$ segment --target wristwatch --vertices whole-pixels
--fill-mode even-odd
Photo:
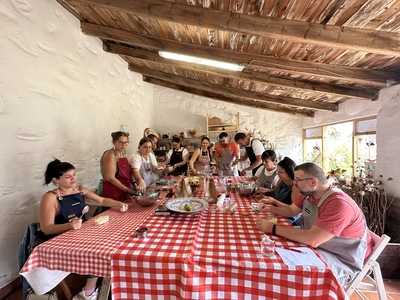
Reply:
[[[276,235],[276,224],[273,224],[272,229],[272,235]]]

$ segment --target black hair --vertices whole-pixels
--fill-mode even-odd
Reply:
[[[140,147],[144,144],[149,142],[150,143],[153,145],[153,144],[150,138],[144,137],[140,139],[139,143],[139,147]]]
[[[321,183],[325,184],[327,181],[326,175],[322,168],[321,168],[317,165],[314,163],[308,162],[297,166],[294,171],[301,170],[308,175],[309,175],[318,179]]]
[[[61,162],[60,160],[56,159],[48,163],[44,176],[45,178],[45,184],[47,185],[52,182],[54,178],[58,179],[65,173],[70,170],[74,170],[75,168],[71,163],[67,162]]]
[[[201,140],[202,143],[204,140],[208,140],[206,141],[210,142],[210,140],[207,136],[203,136]]]
[[[115,131],[117,132],[113,132],[111,133],[112,141],[114,142],[118,141],[120,137],[124,136],[125,137],[129,137],[129,133],[121,131]]]
[[[177,136],[173,136],[172,141],[172,142],[180,144],[181,142],[181,138]]]
[[[149,134],[148,136],[147,134],[147,138],[151,139],[151,140],[155,139],[159,140],[159,137],[157,135],[153,134]]]
[[[238,141],[246,138],[246,134],[242,132],[239,132],[235,134],[234,138],[235,142],[239,142]]]
[[[218,137],[220,140],[228,137],[228,134],[225,132],[221,132]]]
[[[276,162],[277,159],[275,151],[271,150],[266,150],[262,153],[261,158],[264,162],[265,161],[269,159],[270,160],[274,162]]]
[[[296,163],[291,159],[288,157],[284,157],[278,164],[278,166],[285,170],[285,171],[289,177],[290,178],[293,180],[294,178],[294,171],[296,167]]]

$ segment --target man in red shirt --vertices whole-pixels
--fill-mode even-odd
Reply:
[[[314,247],[324,258],[341,284],[345,286],[349,284],[356,272],[361,270],[365,259],[371,252],[373,244],[373,234],[369,231],[362,211],[351,197],[342,191],[330,186],[322,169],[313,163],[305,163],[295,168],[295,174],[291,205],[284,204],[271,198],[265,199],[264,202],[269,205],[266,209],[277,215],[289,217],[294,216],[302,212],[303,218],[303,225],[301,229],[288,226],[282,226],[273,224],[268,220],[263,219],[258,221],[259,228],[264,232],[276,235]]]
[[[215,147],[215,157],[217,165],[218,173],[221,176],[238,176],[237,166],[235,162],[239,159],[239,146],[235,143],[230,141],[229,135],[225,132],[221,132],[219,136],[219,141]]]

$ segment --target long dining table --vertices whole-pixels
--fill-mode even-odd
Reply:
[[[103,213],[109,215],[111,221],[102,225],[95,225],[92,220],[85,222],[80,230],[66,232],[36,247],[20,273],[30,281],[35,276],[36,291],[45,292],[52,286],[40,282],[40,274],[48,274],[42,278],[50,277],[52,272],[65,272],[104,277],[111,282],[112,299],[116,300],[129,299],[315,299],[345,299],[344,293],[331,271],[326,265],[317,267],[305,264],[294,266],[286,265],[279,255],[266,256],[260,253],[260,242],[262,235],[256,225],[256,219],[264,215],[251,209],[252,196],[240,196],[238,192],[230,192],[226,194],[236,205],[236,211],[223,212],[212,205],[198,214],[174,214],[163,216],[154,214],[156,206],[142,207],[132,203],[126,213],[109,210]],[[269,235],[277,247],[287,248],[305,246],[276,236]],[[135,235],[136,229],[144,225],[149,231],[145,238]],[[217,177],[213,177],[213,184],[218,187],[222,186],[222,181]],[[278,218],[279,224],[289,225],[286,219]],[[236,177],[230,180],[237,182],[245,179]],[[167,201],[163,192],[160,202]],[[196,196],[202,196],[202,190]],[[41,288],[42,283],[47,288]]]

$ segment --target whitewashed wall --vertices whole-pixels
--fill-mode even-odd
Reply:
[[[386,181],[386,190],[388,191],[400,199],[400,84],[380,91],[379,100],[382,104],[381,110],[379,111],[377,119],[377,174],[382,174],[385,178],[392,177],[393,181]]]
[[[374,115],[377,115],[381,107],[381,101],[358,100],[354,99],[355,100],[349,100],[339,105],[339,109],[338,112],[325,112],[320,111],[315,114],[314,118],[304,118],[304,127],[310,127],[338,122],[343,122],[348,120],[352,120],[357,118],[366,117]]]
[[[144,128],[152,125],[153,96],[153,86],[142,83],[141,77],[128,71],[126,63],[116,56],[105,53],[99,40],[83,35],[80,30],[79,22],[55,1],[41,0],[0,0],[0,126],[1,137],[0,156],[0,288],[12,280],[17,272],[16,261],[17,245],[26,224],[37,220],[37,206],[42,194],[47,188],[43,186],[43,175],[47,162],[54,157],[73,162],[78,167],[80,182],[91,187],[95,186],[99,177],[99,158],[102,153],[111,143],[110,132],[119,129],[121,124],[127,125],[131,133],[134,149]]]
[[[288,156],[298,162],[302,162],[302,127],[303,117],[284,113],[269,111],[232,104],[186,93],[162,87],[155,87],[154,93],[155,115],[154,126],[159,132],[166,133],[175,133],[193,128],[197,128],[199,133],[206,133],[206,119],[207,114],[225,119],[229,118],[238,112],[240,113],[240,129],[259,129],[269,140],[277,145],[277,149],[281,155]]]

